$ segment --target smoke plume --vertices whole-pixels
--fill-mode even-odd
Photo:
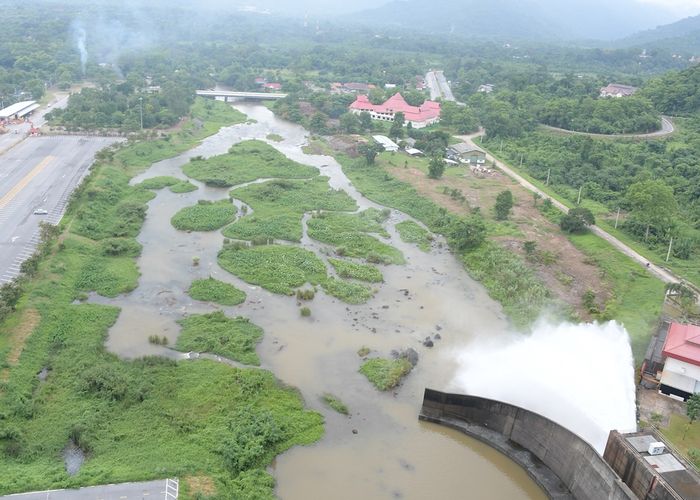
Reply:
[[[82,74],[85,75],[86,71],[86,66],[88,54],[86,47],[86,39],[87,37],[86,32],[80,21],[75,21],[72,26],[73,36],[75,43],[80,55],[80,61]]]

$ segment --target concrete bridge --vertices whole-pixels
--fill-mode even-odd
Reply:
[[[197,90],[196,95],[205,97],[222,98],[226,102],[230,98],[265,100],[278,100],[287,97],[287,94],[281,93],[251,92],[228,91],[218,90]]]

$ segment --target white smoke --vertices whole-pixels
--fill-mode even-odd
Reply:
[[[86,71],[86,67],[88,54],[86,47],[86,41],[87,35],[85,30],[80,21],[75,21],[72,25],[73,36],[75,43],[80,55],[80,61],[82,74],[85,75]]]
[[[485,341],[478,340],[457,355],[461,367],[448,390],[511,403],[547,417],[574,432],[596,448],[602,454],[610,430],[631,431],[636,429],[636,414],[633,360],[627,332],[620,324],[613,322],[602,324],[576,324],[566,323],[554,325],[542,320],[535,327],[532,334],[525,336],[521,334]]]

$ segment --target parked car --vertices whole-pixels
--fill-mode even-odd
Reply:
[[[36,215],[47,215],[48,213],[49,212],[45,209],[39,208],[41,209],[35,209],[33,213]]]

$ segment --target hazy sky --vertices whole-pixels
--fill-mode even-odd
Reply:
[[[643,3],[653,4],[672,9],[677,13],[684,16],[696,15],[700,14],[700,0],[637,0]]]

